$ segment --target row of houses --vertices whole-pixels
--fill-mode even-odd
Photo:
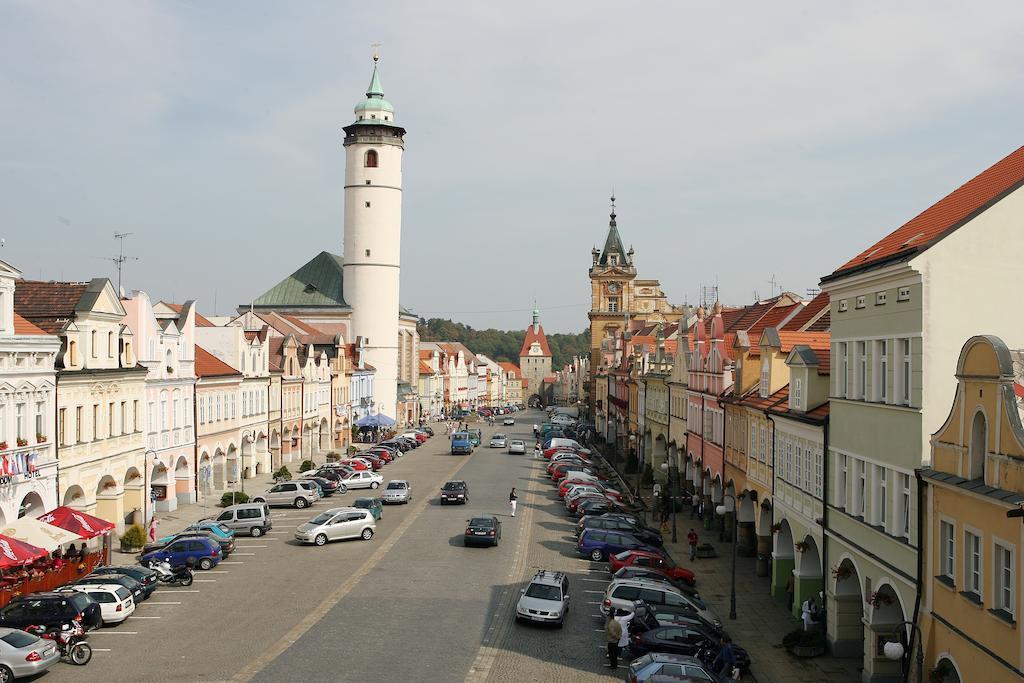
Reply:
[[[524,387],[528,386],[528,380],[522,377],[518,366],[509,362],[497,362],[482,354],[475,354],[460,342],[421,342],[419,346],[419,395],[422,414],[427,418],[453,415],[460,411],[471,411],[481,407],[499,407],[523,404]]]
[[[659,482],[695,494],[711,529],[736,542],[741,561],[752,562],[783,609],[798,615],[802,601],[813,597],[824,609],[824,627],[832,654],[863,659],[864,681],[898,681],[911,671],[919,647],[929,681],[1024,680],[1024,644],[1018,625],[1024,591],[1024,525],[1014,515],[1024,501],[1024,352],[1024,320],[1012,313],[1018,256],[1024,244],[1024,148],[1017,150],[823,277],[820,294],[807,301],[789,292],[742,307],[683,308],[676,319],[649,319],[640,312],[626,313],[619,328],[599,342],[590,388],[597,432]],[[885,644],[900,641],[906,656],[891,660]]]
[[[365,361],[364,343],[322,330],[294,316],[264,310],[208,320],[192,303],[153,302],[144,291],[120,295],[105,277],[85,282],[29,281],[8,263],[0,265],[0,522],[68,505],[116,523],[119,533],[127,523],[142,523],[155,513],[173,511],[180,505],[217,499],[225,490],[244,490],[246,481],[295,461],[348,446],[356,420],[374,413],[374,368]]]

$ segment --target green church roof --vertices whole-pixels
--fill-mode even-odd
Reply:
[[[254,300],[252,305],[256,307],[350,307],[344,299],[343,288],[343,260],[341,256],[323,251],[269,290]]]

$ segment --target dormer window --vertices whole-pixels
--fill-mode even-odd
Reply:
[[[802,410],[802,378],[794,378],[792,384],[792,407],[799,410]]]
[[[764,398],[768,397],[770,384],[770,358],[766,356],[762,360],[759,392],[761,397]]]

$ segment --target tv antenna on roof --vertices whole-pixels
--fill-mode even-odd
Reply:
[[[128,256],[124,255],[123,250],[124,241],[127,236],[134,234],[130,232],[119,233],[115,232],[113,237],[119,241],[119,254],[115,257],[107,257],[103,260],[111,260],[116,266],[118,275],[117,280],[117,293],[118,297],[122,296],[121,284],[122,280],[122,272],[123,264],[128,261],[137,261],[139,257]]]

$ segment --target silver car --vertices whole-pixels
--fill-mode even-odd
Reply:
[[[553,623],[562,626],[569,608],[569,589],[567,577],[563,573],[544,570],[539,570],[535,575],[526,589],[522,590],[522,596],[517,604],[515,617],[517,621],[529,621],[545,623]]]
[[[253,497],[250,502],[257,503],[265,503],[270,506],[293,506],[300,509],[310,506],[319,498],[316,488],[314,482],[287,481],[276,484],[266,491]],[[314,484],[310,489],[309,484]]]
[[[0,668],[0,680],[8,681],[17,678],[32,676],[46,671],[54,664],[60,661],[60,655],[56,644],[51,640],[42,638],[24,631],[10,628],[0,628]]]
[[[495,433],[491,438],[489,442],[489,447],[494,448],[503,448],[507,447],[507,438],[505,434],[499,433]]]
[[[409,503],[411,500],[411,486],[406,480],[393,480],[388,482],[380,497],[382,503]]]
[[[297,527],[295,533],[295,539],[304,543],[312,543],[318,546],[323,546],[329,541],[357,538],[370,541],[375,532],[375,521],[371,512],[362,508],[345,507],[326,510],[318,515],[308,522]]]
[[[524,441],[520,440],[513,440],[509,442],[508,449],[508,454],[526,454],[526,445]]]

